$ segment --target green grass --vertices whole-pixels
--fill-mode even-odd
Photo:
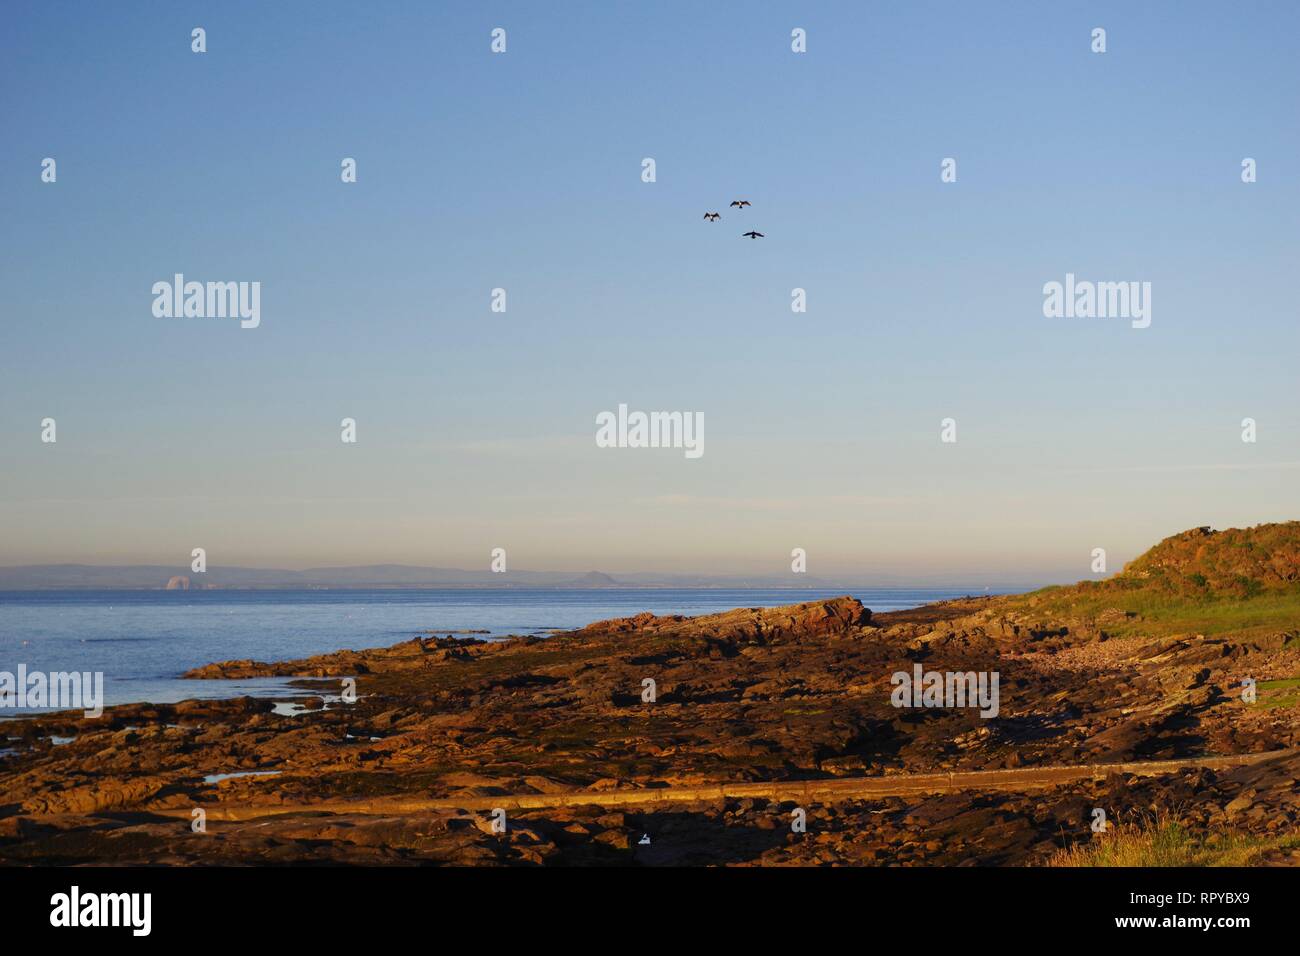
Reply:
[[[1194,632],[1209,635],[1225,633],[1247,636],[1253,632],[1272,633],[1300,628],[1300,592],[1272,592],[1247,598],[1180,598],[1156,591],[1138,590],[1102,590],[1087,582],[1075,587],[1056,587],[1043,589],[1024,596],[1016,603],[1028,610],[1064,617],[1095,619],[1107,610],[1116,609],[1138,615],[1127,620],[1108,621],[1099,626],[1116,637],[1136,635],[1155,637]]]
[[[1057,852],[1047,862],[1051,867],[1216,867],[1247,866],[1259,864],[1266,852],[1300,849],[1300,833],[1263,836],[1219,832],[1200,835],[1191,833],[1180,823],[1168,817],[1160,817],[1151,825],[1123,824],[1085,844],[1079,844]]]
[[[1300,678],[1287,678],[1282,679],[1259,681],[1256,688],[1258,693],[1256,705],[1269,709],[1300,706]]]

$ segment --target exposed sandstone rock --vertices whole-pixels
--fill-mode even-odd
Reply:
[[[1064,616],[1038,615],[1021,600],[978,598],[874,616],[852,597],[770,609],[743,609],[695,618],[638,615],[543,639],[482,640],[423,637],[389,647],[276,663],[232,661],[195,669],[193,677],[291,676],[316,695],[336,694],[338,676],[358,677],[358,699],[283,717],[265,700],[242,699],[109,708],[95,721],[73,714],[46,715],[12,724],[11,755],[0,759],[0,862],[317,862],[536,865],[552,863],[748,864],[1037,862],[1069,840],[1088,839],[1088,813],[1099,804],[1123,813],[1158,804],[1184,808],[1191,825],[1269,832],[1297,823],[1296,761],[1212,773],[1204,769],[1155,778],[1079,782],[1040,793],[963,793],[809,804],[807,835],[790,831],[791,805],[752,799],[629,809],[625,814],[592,805],[511,812],[505,835],[481,828],[474,813],[391,813],[385,800],[590,792],[652,796],[660,788],[747,781],[841,780],[848,775],[904,780],[917,773],[1051,766],[1271,750],[1300,743],[1295,708],[1246,705],[1235,692],[1243,659],[1259,679],[1300,673],[1296,642],[1283,635],[1097,639],[1096,627]],[[894,708],[890,676],[920,663],[926,670],[1000,673],[999,717],[983,721],[974,710]],[[368,802],[371,809],[212,823],[207,835],[190,835],[189,807],[309,806],[340,800]],[[278,773],[205,783],[205,776],[271,769]],[[658,688],[653,704],[643,699],[646,678]],[[76,739],[54,748],[51,733]]]

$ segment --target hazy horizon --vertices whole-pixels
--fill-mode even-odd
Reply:
[[[195,573],[185,564],[111,564],[49,563],[28,565],[0,565],[0,590],[162,587],[169,576],[189,577],[194,588],[214,587],[223,589],[316,587],[363,588],[487,588],[621,587],[749,589],[768,590],[775,588],[824,590],[830,588],[887,589],[965,587],[1025,591],[1053,584],[1075,584],[1075,580],[1055,579],[1039,576],[1013,580],[975,571],[967,574],[879,572],[823,575],[786,573],[717,574],[635,569],[612,572],[597,568],[540,570],[532,568],[512,568],[506,573],[434,565],[380,564],[289,567],[211,566],[203,573]],[[11,579],[17,572],[70,572],[74,570],[156,572],[153,580],[134,584],[68,583],[57,580],[58,574],[32,578],[29,585],[15,585]],[[271,576],[282,573],[307,575],[314,572],[333,576],[290,583],[276,583]],[[411,579],[415,572],[451,576],[419,583]],[[592,575],[606,576],[615,583],[587,585],[582,580]],[[380,569],[390,569],[394,576],[383,578]],[[1095,579],[1110,575],[1091,575]]]
[[[186,564],[203,547],[210,567],[305,568],[389,563],[486,570],[495,547],[519,570],[737,576],[789,574],[792,548],[805,549],[810,579],[1068,583],[1090,577],[1093,548],[1106,548],[1108,575],[1164,537],[1198,526],[1240,527],[1295,518],[1300,449],[1294,268],[1300,248],[1296,123],[1298,7],[1099,3],[1065,8],[1024,2],[987,7],[752,4],[746,17],[685,4],[452,7],[222,4],[10,6],[0,35],[1,185],[4,317],[0,340],[0,564]],[[180,273],[196,281],[260,281],[260,322],[154,316],[152,285]],[[1152,283],[1150,327],[1119,319],[1045,318],[1043,286],[1067,278]],[[596,416],[619,407],[702,413],[705,450],[597,447]],[[508,30],[507,53],[490,52],[493,28]],[[1093,28],[1107,29],[1107,52],[1089,50]],[[1258,182],[1241,182],[1244,157],[1258,161]],[[340,441],[342,419],[356,419],[357,443]],[[342,159],[356,158],[357,182],[340,181]],[[42,182],[42,158],[57,159],[57,182]],[[807,30],[807,53],[791,52],[794,27]],[[957,181],[939,181],[944,158],[957,159]],[[958,441],[940,442],[943,419],[956,419]],[[206,29],[207,53],[190,51],[195,26]],[[1241,441],[1244,418],[1258,421],[1257,442]],[[57,443],[41,442],[45,418],[57,420]],[[794,288],[806,289],[807,312],[791,312]],[[509,294],[505,313],[490,310],[494,288]],[[656,159],[656,182],[641,181],[644,157]]]

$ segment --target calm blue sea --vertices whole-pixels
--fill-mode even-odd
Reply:
[[[249,695],[289,697],[286,680],[210,681],[179,680],[184,670],[212,661],[247,658],[270,661],[309,656],[345,648],[356,649],[390,645],[428,631],[486,630],[484,637],[542,633],[645,612],[697,615],[746,606],[775,606],[836,596],[844,591],[720,589],[446,590],[174,591],[66,591],[0,592],[0,670],[15,673],[20,663],[32,671],[103,671],[105,704],[147,701],[164,704],[189,698]],[[862,589],[854,594],[875,611],[898,610],[982,590],[946,589]],[[0,717],[18,712],[7,708]]]

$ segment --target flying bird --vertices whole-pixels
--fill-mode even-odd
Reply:
[[[706,212],[703,218],[707,220],[714,221],[718,221],[720,218],[720,214],[716,212]]]
[[[764,234],[756,231],[751,231],[743,234],[744,237],[748,237],[754,239],[764,237]]]
[[[750,206],[752,204],[748,201],[742,200],[739,200],[731,202],[730,206],[739,208],[744,207]]]

